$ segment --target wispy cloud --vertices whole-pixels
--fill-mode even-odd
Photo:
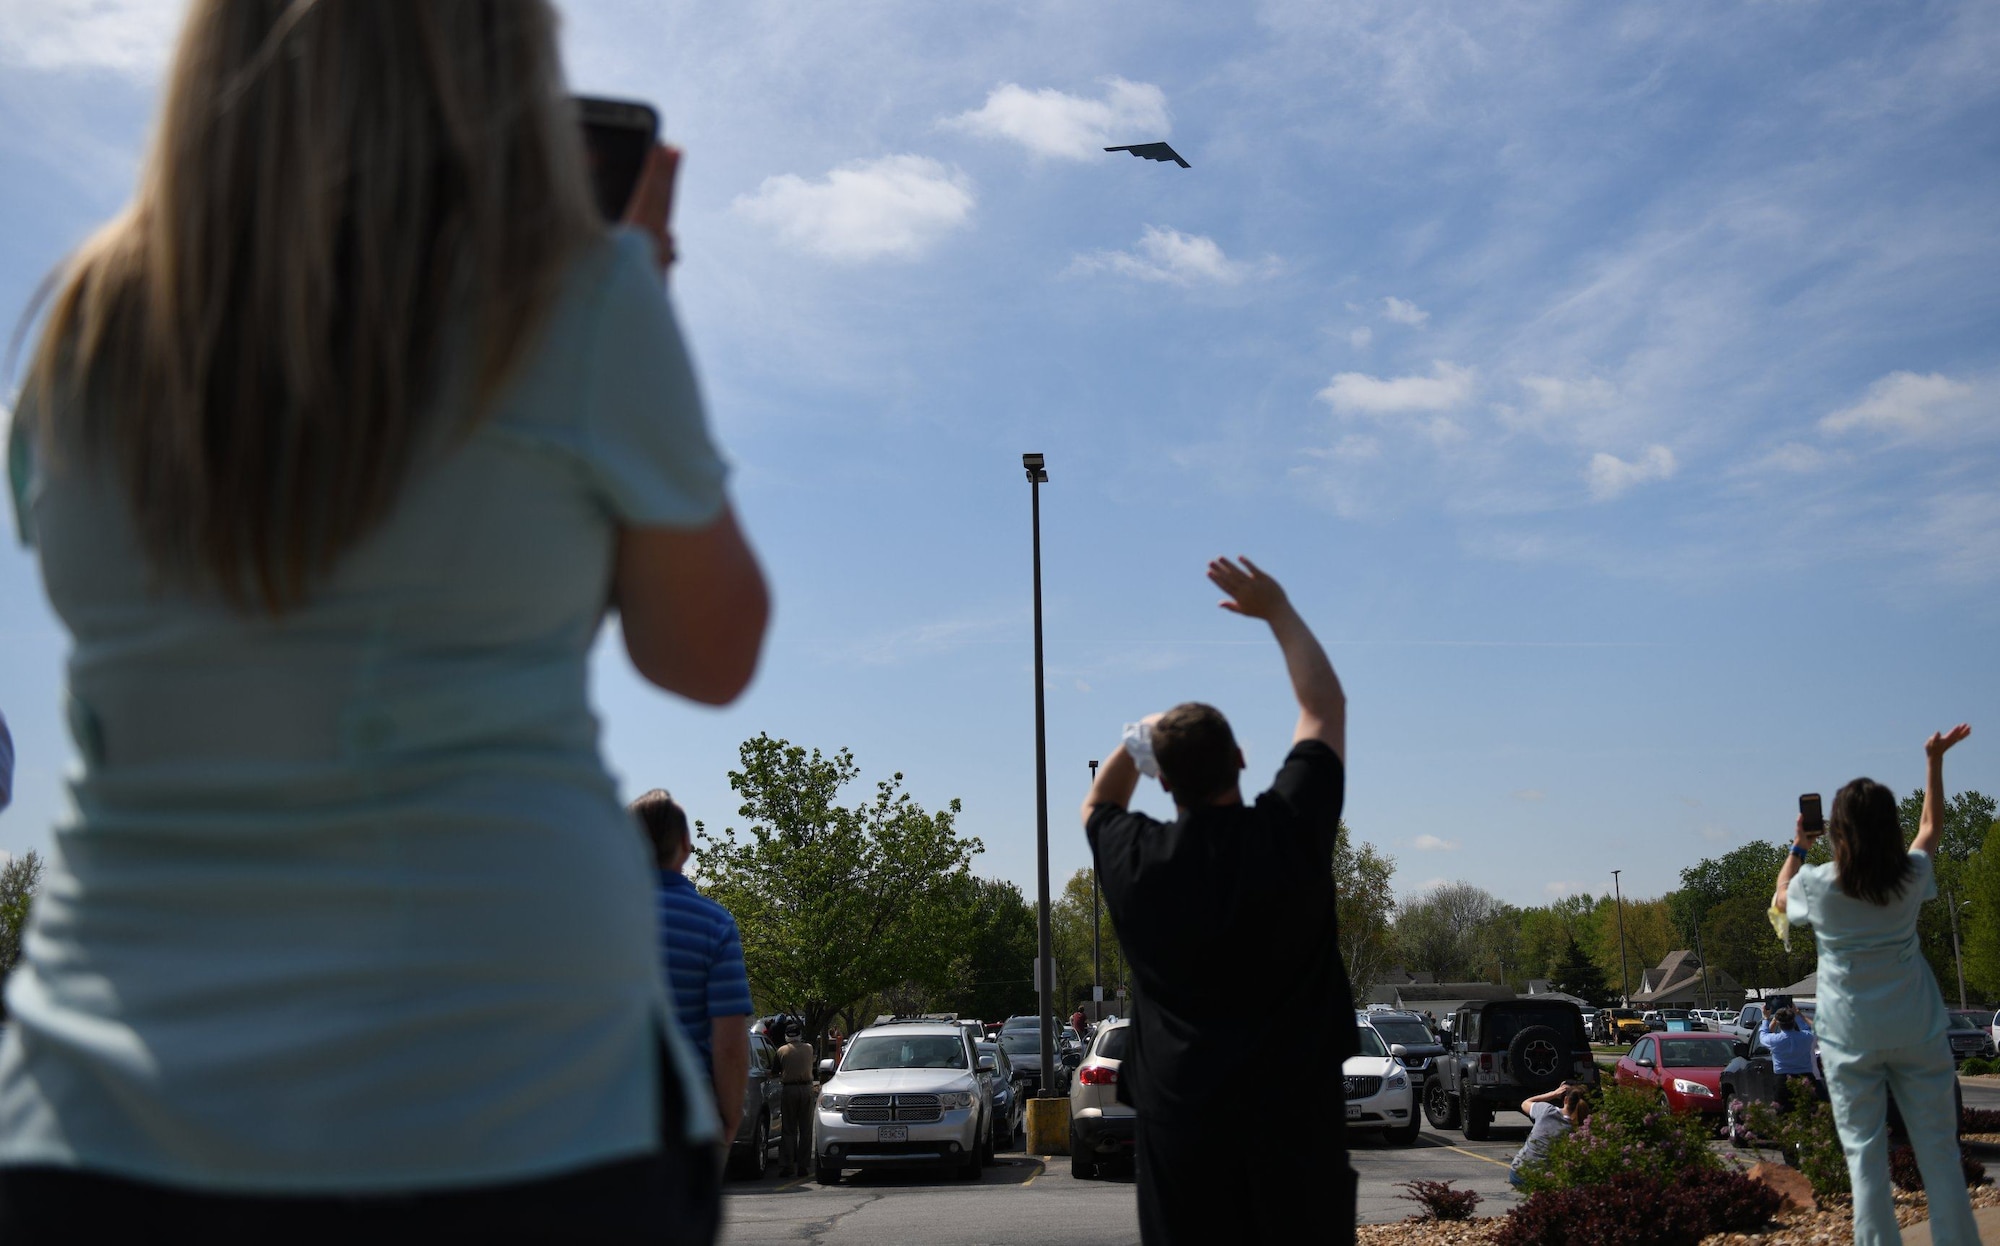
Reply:
[[[1544,894],[1552,898],[1560,898],[1567,895],[1576,894],[1588,894],[1588,885],[1578,881],[1552,881],[1544,884]]]
[[[1361,326],[1351,330],[1348,336],[1349,345],[1357,351],[1367,349],[1373,341],[1373,330],[1367,326]]]
[[[1592,498],[1601,501],[1614,499],[1638,484],[1671,478],[1677,470],[1677,462],[1672,452],[1666,446],[1652,445],[1637,460],[1628,462],[1608,453],[1600,452],[1593,456],[1586,470],[1586,477]]]
[[[1082,160],[1101,157],[1106,146],[1164,139],[1169,135],[1170,120],[1164,92],[1156,86],[1115,77],[1105,80],[1105,92],[1096,99],[1052,89],[1030,90],[1010,81],[994,89],[980,108],[946,119],[942,126],[1017,143],[1039,158]]]
[[[1458,847],[1457,841],[1443,839],[1429,834],[1421,834],[1413,842],[1413,847],[1420,851],[1455,851]]]
[[[1473,396],[1474,376],[1472,369],[1441,360],[1434,362],[1429,376],[1378,377],[1358,372],[1339,372],[1316,396],[1341,414],[1392,415],[1411,413],[1445,412],[1461,407]]]
[[[162,68],[173,46],[186,4],[174,0],[0,0],[0,62],[43,71],[102,70],[135,77],[150,77]]]
[[[938,655],[973,645],[1017,641],[1023,625],[1023,614],[1018,609],[998,613],[965,615],[922,622],[887,631],[859,640],[836,645],[834,650],[850,661],[864,665],[897,665],[911,660]]]
[[[1416,327],[1424,324],[1430,319],[1430,313],[1412,302],[1393,296],[1389,296],[1384,298],[1382,315],[1387,319],[1400,324]]]
[[[968,225],[976,202],[969,177],[923,155],[901,154],[843,164],[814,182],[790,173],[766,178],[754,194],[738,196],[733,207],[745,217],[775,230],[786,244],[831,260],[853,262],[918,256],[947,234]]]
[[[1143,280],[1183,285],[1234,285],[1273,274],[1278,267],[1274,257],[1255,262],[1231,260],[1213,238],[1148,225],[1131,251],[1102,251],[1076,256],[1068,270],[1073,274],[1108,272]]]
[[[1512,793],[1514,800],[1530,803],[1538,803],[1546,800],[1546,793],[1540,789],[1519,789]]]
[[[1992,389],[1983,394],[1974,384],[1935,373],[1921,374],[1898,370],[1873,382],[1858,402],[1824,416],[1819,422],[1821,431],[1833,435],[1864,431],[1880,433],[1900,440],[1921,441],[1937,440],[1955,434],[1982,416],[1992,422],[2000,405],[2000,392]]]

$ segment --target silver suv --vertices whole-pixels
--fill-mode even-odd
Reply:
[[[1071,1169],[1074,1179],[1094,1178],[1106,1157],[1131,1158],[1135,1142],[1135,1110],[1117,1101],[1117,1085],[1122,1061],[1127,1057],[1131,1040],[1130,1019],[1102,1023],[1073,1078],[1069,1092]]]
[[[816,1114],[815,1171],[820,1185],[837,1184],[845,1168],[946,1164],[973,1178],[993,1155],[991,1082],[978,1074],[992,1071],[992,1058],[977,1056],[965,1029],[952,1022],[911,1021],[872,1026],[851,1037],[836,1072],[830,1060],[821,1062],[821,1073],[832,1073],[819,1095]]]

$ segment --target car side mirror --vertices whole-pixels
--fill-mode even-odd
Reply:
[[[834,1076],[835,1070],[833,1059],[829,1058],[819,1061],[816,1069],[819,1080],[824,1081],[829,1080]]]
[[[1409,1052],[1407,1046],[1403,1044],[1398,1043],[1390,1045],[1389,1050],[1391,1056],[1400,1060],[1408,1058]]]
[[[1653,1067],[1653,1061],[1649,1058],[1642,1057],[1634,1060],[1636,1066],[1649,1068]]]
[[[978,1058],[977,1067],[979,1072],[990,1072],[995,1070],[996,1064],[994,1057],[987,1055],[983,1055]]]

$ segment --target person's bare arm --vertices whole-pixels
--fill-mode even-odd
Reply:
[[[1925,790],[1919,831],[1910,847],[1934,857],[1943,830],[1944,800],[1942,765],[1945,752],[1970,735],[1969,724],[1962,723],[1945,733],[1934,733],[1925,743],[1927,767]]]
[[[1534,1105],[1540,1103],[1553,1103],[1559,1101],[1564,1095],[1569,1087],[1565,1084],[1538,1095],[1532,1096],[1521,1103],[1519,1110],[1524,1115],[1531,1115],[1530,1109]]]
[[[1241,566],[1225,557],[1210,562],[1207,577],[1229,596],[1219,604],[1226,610],[1268,622],[1283,654],[1300,711],[1293,742],[1319,739],[1345,761],[1346,702],[1342,686],[1327,655],[1280,585],[1245,556],[1240,558]]]
[[[1102,804],[1127,809],[1140,777],[1137,766],[1121,743],[1106,759],[1099,769],[1081,810],[1082,821],[1087,826],[1093,811]]]
[[[1775,910],[1784,910],[1787,906],[1787,895],[1790,882],[1804,865],[1804,857],[1797,852],[1789,851],[1779,872],[1771,908]],[[1818,838],[1818,833],[1807,833],[1802,813],[1796,820],[1794,844],[1809,851]]]
[[[629,528],[619,531],[614,590],[627,652],[640,674],[655,685],[705,704],[726,705],[742,692],[756,670],[771,606],[763,574],[727,504],[719,516],[702,529]]]
[[[712,1078],[715,1098],[723,1129],[722,1137],[725,1145],[733,1142],[741,1123],[746,1093],[749,1057],[748,1014],[714,1017],[711,1022]]]

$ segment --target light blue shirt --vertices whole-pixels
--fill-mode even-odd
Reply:
[[[1909,853],[1912,869],[1901,890],[1884,906],[1851,897],[1837,885],[1834,862],[1803,867],[1788,885],[1786,911],[1791,924],[1811,924],[1818,946],[1816,1030],[1819,1042],[1850,1051],[1892,1048],[1942,1040],[1948,1022],[1941,992],[1918,944],[1916,925],[1920,905],[1938,895],[1930,856],[1914,851]]]
[[[603,762],[586,690],[587,656],[606,614],[620,526],[701,527],[720,512],[725,469],[708,435],[691,365],[642,236],[622,233],[582,254],[496,411],[465,438],[432,438],[381,526],[346,554],[305,606],[279,620],[236,613],[206,596],[159,585],[140,553],[120,488],[79,453],[46,464],[16,419],[9,470],[23,540],[38,547],[46,590],[71,636],[68,715],[82,763],[6,999],[14,1021],[0,1049],[0,1164],[47,1163],[222,1190],[364,1193],[529,1179],[656,1150],[662,1136],[656,1063],[663,1036],[690,1095],[682,1136],[712,1135],[714,1108],[660,983],[652,859]],[[447,367],[437,426],[463,425],[463,367]]]
[[[1793,1031],[1767,1028],[1762,1037],[1765,1046],[1771,1053],[1774,1073],[1781,1075],[1817,1073],[1814,1063],[1815,1039],[1813,1033],[1801,1022],[1801,1028]]]

